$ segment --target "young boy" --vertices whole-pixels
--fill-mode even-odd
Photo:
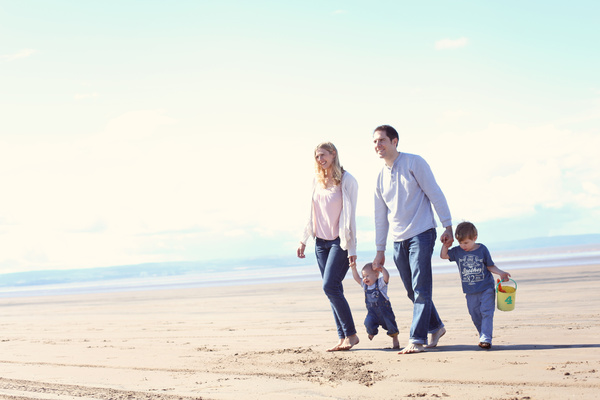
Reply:
[[[395,318],[387,292],[389,277],[388,271],[382,266],[381,268],[382,276],[380,277],[378,271],[373,270],[372,263],[367,263],[362,270],[362,277],[357,273],[356,265],[352,266],[352,273],[354,278],[363,288],[365,295],[365,301],[368,312],[364,322],[370,341],[378,332],[379,326],[387,330],[387,335],[393,338],[393,348],[398,350],[399,346],[398,335],[399,331],[396,323]]]
[[[476,242],[478,235],[477,230],[471,222],[461,222],[456,229],[455,236],[460,245],[450,249],[445,243],[442,247],[440,257],[457,263],[462,280],[462,287],[466,297],[468,310],[471,316],[472,320],[480,335],[479,348],[490,349],[492,344],[493,318],[495,307],[495,285],[492,273],[499,275],[503,281],[509,280],[510,274],[496,267],[487,248],[482,244]]]

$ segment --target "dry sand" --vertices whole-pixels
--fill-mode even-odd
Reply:
[[[478,337],[468,315],[457,274],[434,275],[434,299],[448,330],[437,348],[420,354],[402,355],[391,349],[391,339],[381,333],[369,342],[362,323],[366,314],[361,288],[350,278],[344,282],[362,342],[349,352],[328,353],[323,350],[337,341],[331,310],[318,282],[311,282],[122,293],[0,299],[0,399],[317,399],[321,398],[354,399],[440,398],[457,399],[600,399],[600,266],[511,270],[518,286],[515,311],[496,312],[493,350],[487,351],[477,348]],[[401,345],[407,341],[412,309],[397,275],[391,278],[390,295],[401,333]]]

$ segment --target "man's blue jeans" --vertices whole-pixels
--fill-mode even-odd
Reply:
[[[349,305],[344,296],[342,282],[349,268],[348,252],[340,247],[340,239],[331,240],[327,240],[316,238],[315,252],[318,264],[323,280],[323,289],[330,301],[334,316],[339,339],[342,339],[357,334]]]
[[[410,300],[413,302],[413,318],[410,333],[410,343],[427,345],[427,333],[433,333],[444,326],[439,316],[432,300],[432,272],[431,261],[436,238],[437,235],[435,229],[430,229],[412,238],[399,242],[394,242],[394,260]]]

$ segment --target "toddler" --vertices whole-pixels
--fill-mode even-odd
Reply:
[[[396,323],[395,318],[387,292],[389,277],[388,271],[382,266],[381,269],[381,276],[379,276],[379,272],[373,269],[372,263],[367,263],[362,270],[362,277],[357,273],[356,265],[352,266],[352,273],[354,278],[363,288],[365,295],[365,301],[368,312],[364,322],[370,341],[378,332],[378,327],[380,326],[387,331],[388,336],[392,337],[394,350],[399,348],[398,335],[399,331]]]

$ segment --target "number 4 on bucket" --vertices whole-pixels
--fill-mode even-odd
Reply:
[[[514,280],[510,279],[514,284],[514,287],[510,286],[502,286],[500,279],[497,279],[496,293],[497,295],[497,308],[502,311],[510,311],[514,309],[515,298],[516,294],[516,283]]]

